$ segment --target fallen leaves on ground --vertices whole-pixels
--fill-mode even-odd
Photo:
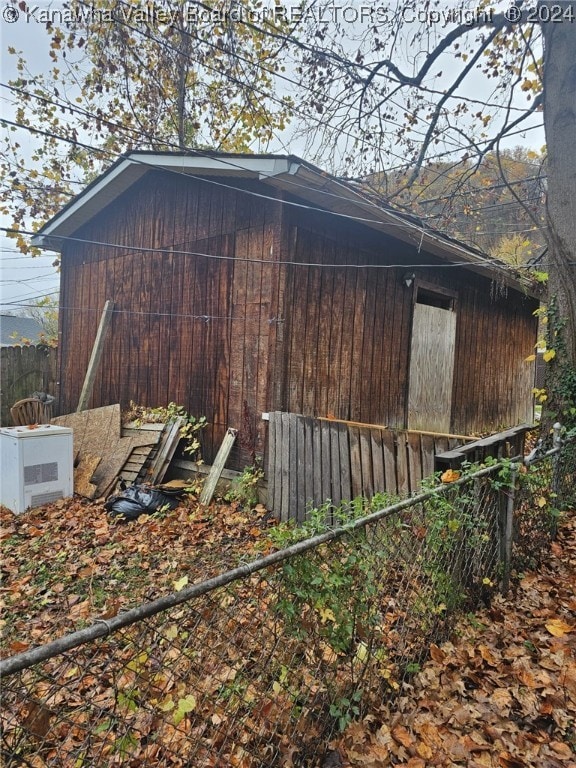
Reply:
[[[464,765],[470,768],[576,768],[576,514],[572,513],[562,526],[557,540],[552,545],[550,559],[538,571],[520,575],[507,597],[496,596],[490,607],[464,619],[459,623],[450,642],[430,648],[430,659],[402,690],[396,700],[383,707],[381,713],[370,713],[363,721],[350,724],[341,738],[332,745],[343,756],[342,765],[351,768],[384,768],[389,765],[410,768],[446,767]]]
[[[222,738],[223,765],[256,766],[247,751],[270,747],[273,732],[284,767],[298,765],[295,746],[281,734],[289,733],[294,705],[304,687],[325,708],[322,672],[332,658],[315,659],[294,637],[284,643],[273,667],[268,650],[275,643],[275,628],[267,615],[270,588],[254,577],[231,592],[215,592],[201,611],[174,610],[160,637],[154,625],[131,628],[98,644],[99,654],[87,646],[76,651],[61,668],[57,658],[42,670],[65,677],[66,689],[46,692],[41,675],[22,709],[15,739],[23,729],[36,739],[44,739],[60,755],[74,755],[82,738],[96,740],[108,765],[119,764],[125,754],[137,755],[142,764],[169,765],[190,749],[190,737],[206,751],[196,755],[197,764],[209,764],[213,742]],[[576,518],[566,519],[547,564],[518,578],[507,598],[495,597],[490,607],[460,622],[449,643],[430,646],[430,660],[400,688],[395,698],[373,709],[362,721],[350,724],[340,738],[330,743],[330,764],[351,768],[462,766],[473,768],[576,768]],[[163,516],[144,516],[130,523],[112,523],[101,506],[69,499],[20,516],[1,512],[2,569],[5,574],[2,653],[9,656],[88,624],[213,575],[269,548],[265,532],[271,522],[263,507],[252,513],[224,503],[201,507],[192,501]],[[322,742],[322,724],[305,707],[297,726],[304,736]],[[110,712],[129,726],[120,738],[111,725]],[[198,642],[193,654],[183,654],[192,629]],[[258,626],[258,645],[245,628]],[[242,744],[225,741],[238,731]],[[96,727],[93,712],[101,717]]]
[[[260,504],[255,511],[245,511],[236,504],[218,503],[202,506],[192,499],[166,515],[143,515],[131,522],[115,521],[108,516],[102,505],[75,498],[62,500],[17,516],[0,506],[1,574],[2,637],[0,655],[9,656],[87,625],[97,618],[111,618],[119,612],[179,589],[186,584],[202,580],[236,565],[241,557],[266,547],[266,537],[261,535],[273,521]]]

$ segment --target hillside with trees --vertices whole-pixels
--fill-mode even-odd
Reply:
[[[365,180],[370,191],[380,193],[396,206],[418,216],[424,225],[444,232],[515,266],[520,266],[535,260],[545,247],[544,237],[546,184],[545,154],[517,147],[500,153],[492,152],[486,155],[478,165],[470,160],[463,162],[439,162],[426,164],[413,184],[407,187],[408,173],[399,172],[375,174]]]

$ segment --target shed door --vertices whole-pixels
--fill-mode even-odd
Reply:
[[[456,326],[456,314],[454,310],[417,302],[414,306],[409,379],[408,408],[408,429],[448,433],[450,429]]]

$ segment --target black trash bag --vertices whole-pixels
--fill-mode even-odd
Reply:
[[[122,518],[126,520],[134,520],[143,514],[151,514],[163,508],[174,509],[179,505],[179,498],[173,494],[168,494],[149,486],[141,485],[132,485],[122,490],[120,494],[111,497],[105,502],[104,507],[112,517]]]

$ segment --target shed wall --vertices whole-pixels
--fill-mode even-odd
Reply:
[[[260,198],[230,187],[230,178],[203,180],[158,171],[147,175],[76,234],[86,242],[69,242],[63,251],[60,373],[62,414],[76,407],[102,308],[108,298],[114,302],[115,310],[91,404],[95,407],[115,402],[156,406],[176,402],[195,415],[206,415],[211,424],[204,436],[204,457],[211,461],[229,425],[241,431],[229,463],[238,469],[252,461],[251,452],[263,453],[266,435],[261,412],[278,410],[402,428],[406,426],[414,290],[401,281],[407,269],[417,275],[417,280],[451,290],[456,296],[457,324],[451,431],[462,434],[490,431],[531,419],[532,367],[523,361],[533,350],[536,334],[535,301],[512,290],[500,294],[488,279],[445,263],[404,243],[343,218],[267,199],[273,193],[255,180],[241,185],[264,196]]]
[[[277,374],[285,379],[281,398],[270,407],[311,416],[325,416],[398,428],[406,428],[413,310],[418,283],[450,291],[455,297],[456,337],[450,432],[467,435],[496,430],[532,419],[533,366],[524,360],[532,352],[538,324],[532,314],[538,302],[512,289],[501,289],[483,276],[449,266],[434,257],[384,235],[377,235],[347,220],[290,209],[286,215],[291,262],[285,272],[286,303],[290,310],[286,320],[286,367]],[[416,274],[415,284],[408,289],[402,279],[406,271]]]
[[[126,407],[132,401],[153,407],[173,402],[184,405],[193,415],[206,415],[210,422],[203,444],[205,458],[211,461],[228,425],[244,430],[231,460],[240,466],[250,462],[250,450],[263,451],[265,427],[259,417],[267,402],[269,346],[275,344],[276,325],[273,321],[278,291],[278,268],[275,263],[279,249],[280,205],[228,188],[229,180],[219,180],[224,186],[167,173],[150,174],[76,234],[91,243],[74,242],[64,248],[62,264],[62,344],[61,348],[62,412],[75,410],[102,308],[107,299],[114,301],[114,313],[90,407],[119,402]],[[113,248],[97,244],[104,241],[127,247]]]

